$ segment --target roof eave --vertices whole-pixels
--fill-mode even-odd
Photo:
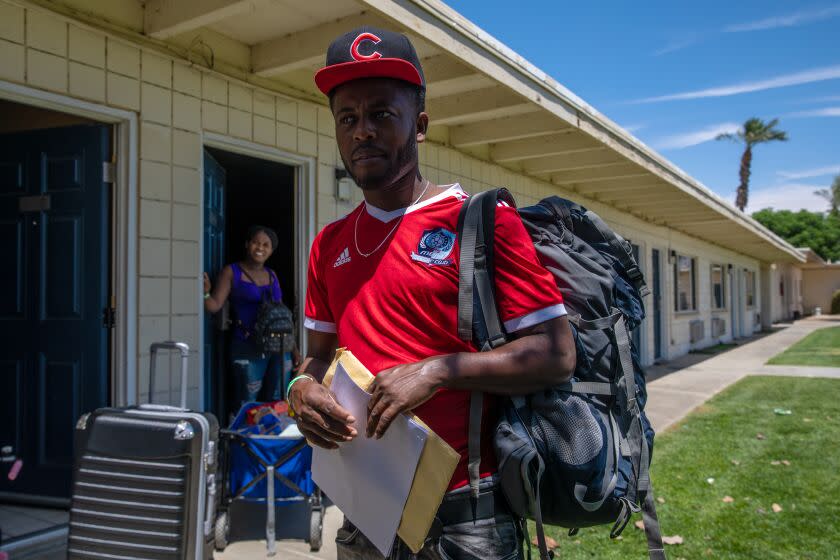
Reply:
[[[805,262],[805,257],[792,246],[769,230],[722,199],[708,188],[643,143],[522,57],[439,0],[359,0],[364,4],[425,34],[454,56],[464,59],[464,54],[449,43],[453,34],[474,45],[473,52],[480,54],[482,49],[494,58],[496,62],[487,60],[486,68],[479,68],[526,97],[532,102],[592,136],[629,159],[647,168],[650,172],[700,201],[711,210],[739,223],[747,231],[769,243],[778,255],[777,261]],[[430,26],[425,14],[431,16],[437,22],[446,26],[446,31]],[[492,65],[502,72],[492,72]],[[466,60],[473,65],[477,60]]]

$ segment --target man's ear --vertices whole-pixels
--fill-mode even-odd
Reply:
[[[429,123],[429,115],[425,112],[420,112],[417,117],[416,122],[416,140],[418,144],[424,142],[426,137],[427,132]]]

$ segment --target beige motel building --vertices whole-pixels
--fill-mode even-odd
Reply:
[[[270,264],[279,274],[287,304],[298,314],[303,307],[308,249],[319,228],[345,214],[361,201],[360,191],[343,180],[331,113],[312,78],[332,37],[365,23],[406,32],[419,50],[428,83],[429,140],[420,149],[422,174],[440,185],[458,182],[470,192],[506,185],[523,207],[552,194],[570,198],[593,210],[632,243],[653,293],[647,298],[647,319],[635,337],[644,365],[675,358],[692,350],[743,337],[810,310],[803,308],[801,265],[807,257],[648,147],[516,53],[437,0],[0,0],[0,207],[3,259],[14,264],[2,276],[2,440],[27,461],[14,484],[0,476],[0,499],[62,506],[68,501],[73,422],[83,411],[147,400],[150,342],[172,338],[190,344],[189,406],[219,412],[225,405],[223,321],[204,316],[201,277],[240,257],[247,225],[257,222],[276,228],[282,241]],[[172,361],[159,366],[156,401],[175,400],[178,382],[168,382]]]

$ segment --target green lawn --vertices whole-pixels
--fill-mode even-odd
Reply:
[[[657,505],[663,535],[684,537],[683,545],[665,545],[669,559],[823,559],[840,557],[840,408],[837,404],[840,380],[778,377],[749,377],[726,390],[656,440],[652,472],[657,497],[665,501]],[[645,559],[647,554],[643,531],[634,527],[638,514],[625,530],[621,540],[609,540],[607,527],[584,529],[570,539],[565,529],[549,527],[547,533],[559,542],[558,552],[561,559]],[[774,409],[791,410],[790,416],[774,413]],[[782,507],[780,512],[773,512],[774,503]],[[729,503],[722,501],[727,496],[734,499]],[[531,538],[536,534],[531,523]]]
[[[840,327],[829,327],[815,331],[782,353],[770,359],[767,363],[773,365],[794,365],[840,367]]]
[[[731,350],[732,349],[738,347],[738,344],[730,343],[719,343],[719,344],[712,346],[700,349],[690,351],[690,353],[695,354],[703,354],[714,355]]]

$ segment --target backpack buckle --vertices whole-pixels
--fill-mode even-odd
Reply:
[[[627,269],[628,277],[634,282],[635,282],[643,278],[643,275],[638,267],[634,266]]]

